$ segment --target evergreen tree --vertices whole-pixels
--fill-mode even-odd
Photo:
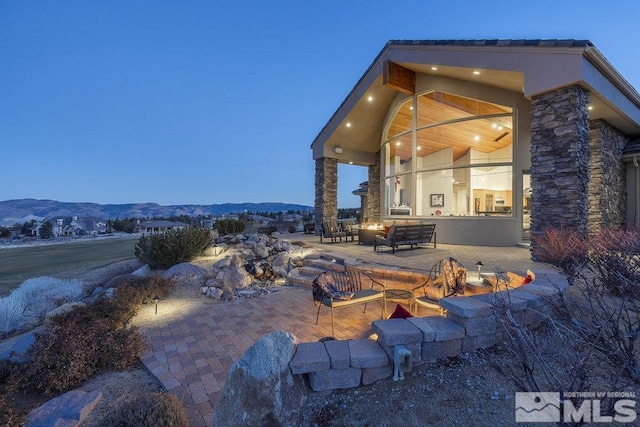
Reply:
[[[40,236],[42,239],[46,239],[53,238],[54,236],[53,231],[53,227],[50,221],[45,221],[42,226],[40,232]]]

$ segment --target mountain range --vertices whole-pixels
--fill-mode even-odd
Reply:
[[[314,211],[313,207],[304,205],[274,202],[252,203],[229,203],[206,205],[197,205],[193,204],[164,206],[154,203],[112,204],[102,204],[82,202],[62,202],[51,200],[23,199],[0,201],[0,225],[11,225],[35,219],[75,216],[81,217],[126,218],[166,217],[184,215],[195,216],[217,215],[235,213],[241,213],[245,211],[256,212],[276,212],[293,210],[308,211]]]

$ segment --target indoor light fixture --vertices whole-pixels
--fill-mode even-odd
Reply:
[[[342,147],[336,146],[337,147],[333,147],[335,148],[333,149],[336,154],[341,154],[343,151]]]
[[[476,71],[478,70],[472,72],[474,73],[472,74],[476,75],[480,75],[480,71]]]
[[[347,122],[346,125],[347,128],[351,127],[351,123],[349,122]]]
[[[373,97],[372,96],[368,96],[368,98],[367,98],[369,102],[373,101]]]
[[[401,143],[399,140],[397,143],[396,141],[396,146],[400,146],[401,144]]]
[[[432,65],[431,70],[436,71],[437,71],[438,68],[434,66],[433,67]]]

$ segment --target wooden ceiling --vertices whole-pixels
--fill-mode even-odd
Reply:
[[[455,122],[431,127],[417,131],[418,156],[426,156],[452,146],[454,161],[462,157],[472,148],[484,153],[489,153],[508,146],[512,143],[512,116],[485,118],[466,121],[463,119],[483,115],[511,114],[511,109],[484,102],[438,92],[432,92],[418,97],[417,120],[418,128],[434,124],[455,120],[462,120]],[[407,101],[400,107],[386,134],[387,139],[405,132],[410,133],[394,139],[391,143],[391,156],[399,156],[403,160],[411,159],[411,126],[413,111],[411,101]]]

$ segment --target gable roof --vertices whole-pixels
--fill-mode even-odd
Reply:
[[[345,145],[345,141],[357,150],[361,159],[369,159],[360,164],[371,164],[375,153],[363,152],[375,148],[362,148],[370,141],[380,141],[381,133],[380,125],[397,92],[383,84],[382,78],[384,61],[391,61],[419,74],[431,74],[459,79],[463,79],[520,93],[529,98],[535,95],[577,83],[590,91],[592,100],[597,106],[592,113],[592,118],[602,118],[629,135],[640,135],[640,95],[611,65],[589,40],[571,39],[505,39],[473,40],[392,40],[388,41],[316,137],[311,145],[315,159],[323,157],[344,158],[349,155],[349,148],[340,156],[334,154],[332,147]],[[367,124],[358,128],[358,134],[352,131],[348,136],[344,133],[343,123],[365,118]],[[469,75],[472,69],[479,69],[483,74],[472,79]],[[365,105],[363,99],[370,96],[375,100],[375,105]],[[438,67],[438,72],[432,71],[432,67]]]

